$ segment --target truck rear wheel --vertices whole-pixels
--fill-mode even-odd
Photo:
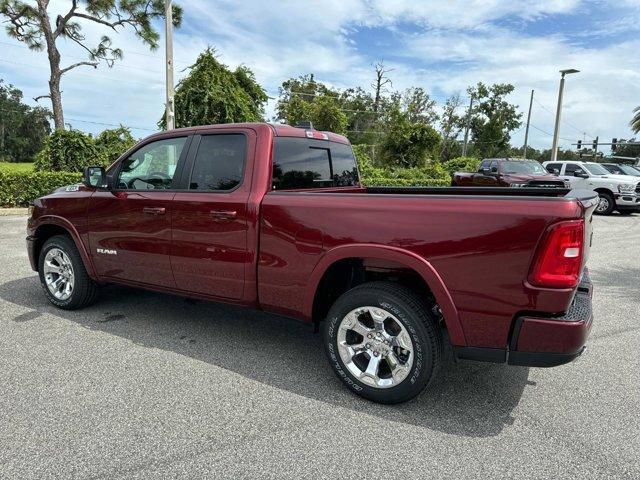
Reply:
[[[93,302],[96,294],[97,286],[87,273],[81,257],[72,239],[65,235],[58,235],[47,240],[44,244],[39,255],[38,271],[42,287],[49,301],[57,307],[69,310],[77,309],[87,306]]]
[[[323,331],[326,354],[337,376],[355,393],[370,400],[382,403],[397,403],[406,401],[418,395],[428,384],[439,368],[442,354],[442,338],[436,321],[423,300],[408,288],[389,282],[372,282],[355,287],[341,296],[330,309]]]
[[[598,192],[599,198],[599,202],[596,208],[595,213],[601,215],[608,215],[612,213],[616,206],[615,201],[612,195],[606,192]]]

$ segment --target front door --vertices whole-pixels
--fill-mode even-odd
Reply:
[[[571,189],[589,189],[589,178],[584,178],[584,176],[589,174],[578,164],[572,163],[566,163],[564,169],[564,173],[559,177],[570,182]],[[576,173],[583,176],[583,177],[577,176],[576,177]]]
[[[188,137],[184,136],[153,141],[146,143],[115,167],[111,190],[94,192],[88,214],[88,228],[91,253],[98,276],[164,287],[175,287],[170,261],[172,201],[176,193],[173,188],[177,169],[186,156]]]
[[[183,191],[177,192],[173,200],[172,220],[173,240],[171,251],[171,262],[178,289],[238,301],[244,296],[245,268],[251,260],[247,246],[248,216],[247,205],[252,181],[245,172],[248,160],[253,158],[255,135],[252,130],[225,130],[224,133],[195,135],[193,140],[183,174]]]

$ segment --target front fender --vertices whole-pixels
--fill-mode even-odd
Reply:
[[[325,253],[316,265],[309,279],[308,288],[305,293],[304,308],[303,314],[307,319],[312,317],[313,304],[316,291],[323,276],[330,266],[340,260],[351,258],[372,258],[397,262],[413,270],[419,274],[430,288],[442,312],[450,339],[452,344],[458,346],[467,346],[466,341],[453,300],[440,276],[429,262],[412,252],[396,247],[372,244],[355,244],[339,246]]]
[[[37,237],[37,232],[39,228],[48,225],[54,225],[67,231],[74,242],[80,254],[88,274],[92,279],[97,280],[97,276],[95,270],[92,260],[80,235],[75,226],[68,220],[62,217],[53,215],[43,215],[34,220],[29,226],[29,231],[34,233],[32,234]]]

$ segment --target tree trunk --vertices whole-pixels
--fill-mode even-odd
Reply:
[[[61,72],[60,71],[60,54],[56,46],[56,39],[52,30],[47,10],[48,0],[38,0],[38,4],[39,16],[43,33],[45,38],[48,58],[50,66],[49,95],[52,103],[52,107],[55,129],[64,129],[64,119],[60,87]]]

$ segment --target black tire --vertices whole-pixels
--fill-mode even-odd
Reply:
[[[38,269],[41,285],[49,301],[58,308],[69,310],[79,309],[87,306],[95,301],[97,289],[97,285],[88,275],[81,257],[74,242],[69,236],[63,235],[59,235],[50,238],[44,244],[40,252],[38,262]],[[46,285],[44,264],[47,253],[54,248],[59,249],[67,255],[71,262],[74,279],[73,289],[69,298],[65,299],[56,298]]]
[[[376,402],[388,404],[404,402],[416,396],[423,391],[440,368],[443,341],[437,321],[424,301],[416,294],[407,288],[390,282],[371,282],[356,287],[343,294],[332,306],[323,327],[325,350],[332,368],[336,374],[350,390],[363,397]],[[367,385],[358,379],[346,366],[338,351],[338,332],[341,320],[355,309],[366,306],[376,307],[385,310],[395,316],[410,336],[414,350],[413,363],[406,377],[396,385],[384,388]]]
[[[615,201],[612,195],[606,192],[598,192],[601,204],[605,200],[607,204],[606,208],[601,209],[600,202],[596,209],[594,213],[600,215],[609,215],[615,210],[616,206]]]

